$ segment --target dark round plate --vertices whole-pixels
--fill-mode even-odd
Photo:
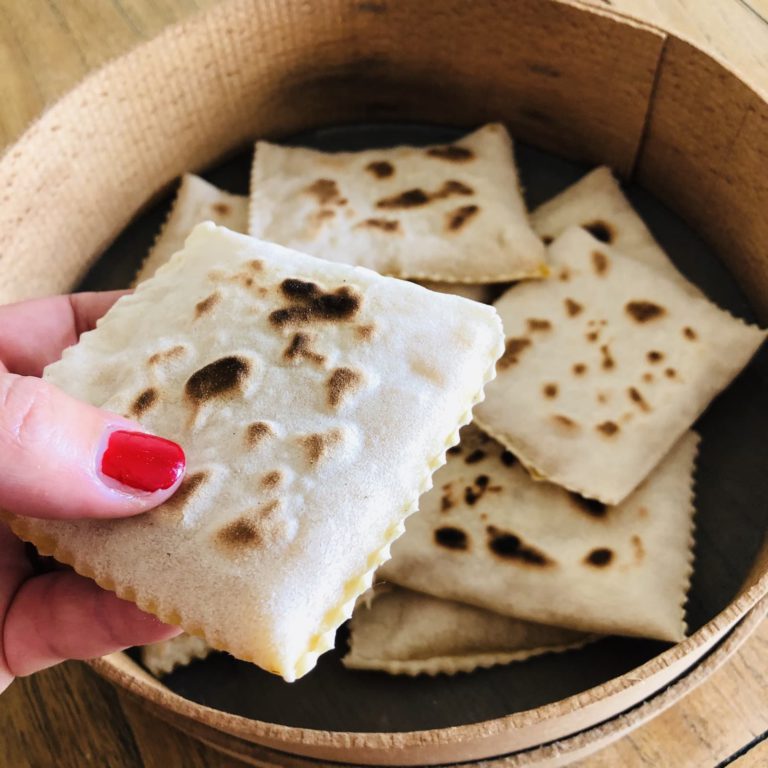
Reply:
[[[316,669],[293,685],[220,652],[162,678],[168,688],[186,698],[231,713],[276,724],[336,731],[406,731],[463,725],[488,720],[557,701],[632,670],[664,650],[667,644],[628,638],[606,638],[581,650],[535,658],[525,662],[453,676],[407,678],[344,669],[340,661],[346,642],[345,628],[340,629],[336,650],[322,657]],[[718,398],[695,425],[703,438],[696,474],[696,560],[687,609],[688,628],[694,632],[729,604],[747,575],[768,526],[768,457],[763,448],[763,437],[768,430],[768,349],[763,349],[731,387]],[[625,192],[679,269],[721,307],[750,322],[756,319],[738,285],[712,251],[678,217],[643,190],[630,184]],[[80,288],[88,291],[128,286],[166,216],[173,197],[171,193],[143,213],[118,238],[86,276]],[[461,132],[445,127],[414,125],[333,127],[293,137],[285,143],[327,150],[353,150],[407,143],[419,145],[454,140]],[[518,143],[516,153],[527,202],[531,209],[568,186],[590,169]],[[233,193],[247,194],[252,152],[250,148],[202,174],[209,181]]]

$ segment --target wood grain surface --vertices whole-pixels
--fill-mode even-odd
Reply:
[[[11,768],[79,768],[92,765],[114,768],[235,767],[242,763],[223,756],[146,715],[140,706],[119,694],[81,664],[72,662],[16,683],[0,698],[0,766]],[[165,26],[213,4],[216,0],[0,0],[0,147],[9,144],[49,104],[97,66],[154,35]],[[768,623],[764,623],[735,658],[675,707],[597,755],[578,764],[581,768],[711,766],[732,765],[738,768],[754,768],[768,764]],[[694,0],[590,0],[589,4],[603,10],[614,9],[675,32],[716,54],[758,91],[768,95],[768,0],[720,0],[716,4]]]

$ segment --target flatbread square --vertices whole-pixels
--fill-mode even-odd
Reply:
[[[141,266],[134,280],[135,285],[153,276],[158,268],[170,260],[174,253],[183,249],[185,240],[196,225],[206,221],[212,221],[216,224],[237,232],[246,233],[248,224],[248,198],[223,191],[198,176],[188,173],[183,176],[175,198],[166,220],[151,249]]]
[[[483,303],[490,303],[489,298],[493,293],[493,286],[485,284],[455,283],[424,281],[419,282],[424,287],[434,291],[460,296],[475,301]]]
[[[506,350],[498,365],[498,376],[476,414],[476,423],[510,449],[536,475],[607,504],[618,504],[639,484],[710,403],[744,367],[765,339],[765,332],[732,317],[704,298],[690,295],[679,283],[598,241],[581,228],[571,228],[549,247],[553,274],[551,280],[515,285],[496,302],[506,333]]]
[[[458,427],[467,422],[504,346],[500,323],[493,308],[343,264],[326,262],[205,223],[195,228],[181,251],[131,295],[122,298],[94,329],[45,371],[45,378],[79,399],[138,420],[150,431],[179,441],[187,453],[185,483],[169,502],[146,514],[122,520],[41,521],[12,518],[12,527],[21,537],[155,615],[205,639],[211,645],[292,680],[312,669],[319,654],[332,647],[336,628],[350,615],[356,596],[369,587],[373,571],[384,560],[449,446],[458,440]]]
[[[168,674],[177,668],[189,665],[192,661],[206,658],[212,650],[204,639],[186,633],[181,634],[169,640],[147,645],[141,648],[141,659],[143,664],[151,673],[157,677]]]
[[[280,146],[261,141],[257,143],[251,181],[250,234],[324,258],[360,265],[396,277],[470,283],[501,282],[546,275],[545,248],[530,227],[518,182],[511,141],[503,125],[490,124],[449,145],[416,148],[407,146],[358,152],[326,153],[308,149]]]
[[[571,630],[537,624],[499,615],[477,607],[437,598],[396,587],[377,590],[371,601],[356,606],[350,625],[350,648],[342,663],[349,669],[379,670],[393,674],[418,675],[452,674],[525,660],[535,656],[577,648],[593,640],[595,636]]]
[[[406,522],[406,533],[392,548],[392,559],[379,570],[378,578],[442,598],[460,601],[524,620],[603,634],[631,635],[678,642],[685,635],[684,606],[691,572],[694,514],[692,477],[699,436],[688,431],[639,488],[620,505],[612,507],[581,497],[549,483],[534,481],[510,452],[473,425],[463,428],[461,444],[450,450],[447,463],[434,475],[434,488],[420,500],[420,511]]]
[[[531,213],[531,221],[534,229],[547,245],[572,226],[582,227],[598,240],[622,253],[658,270],[692,294],[701,295],[700,291],[681,274],[655,239],[643,220],[623,193],[619,184],[608,167],[603,166],[594,170],[553,198],[542,204]]]

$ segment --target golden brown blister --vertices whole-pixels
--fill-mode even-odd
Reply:
[[[148,430],[180,441],[187,455],[187,474],[178,495],[151,512],[128,519],[65,521],[12,520],[14,531],[52,555],[148,611],[219,648],[292,680],[306,673],[333,643],[335,629],[350,615],[355,598],[364,591],[429,481],[490,378],[503,344],[499,320],[491,308],[346,265],[329,263],[207,224],[197,226],[179,254],[117,305],[57,363],[46,369],[45,377],[75,397],[138,420]],[[307,335],[307,348],[322,358],[285,359],[298,333]]]
[[[596,636],[562,628],[550,627],[499,615],[473,606],[437,598],[396,587],[376,591],[372,599],[356,606],[350,626],[350,650],[342,662],[349,669],[379,670],[393,674],[418,675],[454,674],[497,665],[522,661],[535,656],[578,648],[593,640]]]
[[[420,148],[409,147],[334,154],[257,142],[252,174],[249,231],[252,235],[275,241],[313,255],[367,267],[392,276],[458,283],[488,283],[546,276],[545,247],[531,230],[519,186],[510,137],[502,125],[489,124],[452,144]]]

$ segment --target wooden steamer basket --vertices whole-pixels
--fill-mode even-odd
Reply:
[[[639,181],[700,231],[717,250],[764,319],[768,319],[768,237],[768,102],[720,63],[682,39],[610,12],[554,0],[332,0],[315,4],[294,0],[225,0],[210,11],[174,28],[96,73],[50,109],[0,160],[0,303],[71,289],[98,255],[136,214],[183,172],[206,167],[258,137],[279,137],[318,126],[391,120],[469,126],[502,119],[516,138],[563,156],[593,164],[604,163]],[[368,733],[311,730],[256,721],[211,709],[176,695],[121,653],[94,662],[98,672],[142,699],[156,714],[210,743],[258,764],[317,765],[317,760],[362,764],[413,765],[478,760],[517,765],[559,765],[596,749],[666,708],[709,674],[739,646],[768,610],[768,543],[761,550],[741,591],[722,612],[684,641],[627,674],[559,702],[485,722],[427,731]]]

